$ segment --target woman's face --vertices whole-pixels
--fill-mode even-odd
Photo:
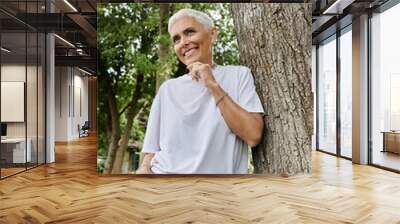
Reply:
[[[180,61],[186,65],[189,65],[195,62],[199,62],[208,64],[212,66],[212,46],[216,38],[217,32],[215,28],[211,30],[207,30],[204,25],[198,22],[193,18],[189,16],[183,16],[171,25],[170,34],[174,47],[175,52],[178,57]]]

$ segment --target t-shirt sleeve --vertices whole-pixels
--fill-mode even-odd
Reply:
[[[158,93],[154,99],[151,108],[149,116],[145,135],[144,140],[142,152],[156,152],[160,151],[160,126],[161,110],[160,93]]]
[[[246,67],[240,79],[239,90],[239,105],[244,109],[249,112],[261,113],[265,113],[264,112],[263,106],[255,88],[254,79],[252,74],[249,68]]]

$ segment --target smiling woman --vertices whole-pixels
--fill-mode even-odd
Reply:
[[[255,90],[253,76],[248,68],[234,65],[224,66],[218,65],[213,62],[213,47],[217,41],[218,32],[211,18],[206,13],[190,9],[182,9],[170,18],[168,25],[168,30],[178,59],[187,66],[189,72],[185,75],[178,78],[168,80],[162,84],[152,104],[143,146],[144,158],[136,174],[220,174],[247,173],[248,163],[248,146],[256,146],[261,140],[264,125],[263,118],[264,109]]]

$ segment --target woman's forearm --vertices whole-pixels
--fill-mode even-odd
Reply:
[[[248,112],[235,102],[228,96],[224,96],[218,104],[218,106],[226,123],[232,131],[234,133],[242,139],[249,145],[253,147],[259,144],[262,138],[263,129],[264,123],[262,115],[258,113],[252,113]],[[218,99],[225,94],[224,90],[217,84],[217,85],[209,87],[210,92],[211,92],[215,99]]]

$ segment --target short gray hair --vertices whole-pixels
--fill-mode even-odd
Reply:
[[[186,9],[182,9],[177,12],[171,17],[170,18],[168,22],[168,32],[172,31],[171,30],[171,26],[180,18],[184,16],[189,16],[193,18],[200,23],[204,25],[206,29],[211,30],[214,26],[213,20],[210,17],[210,16],[203,12],[197,10],[185,8]]]

